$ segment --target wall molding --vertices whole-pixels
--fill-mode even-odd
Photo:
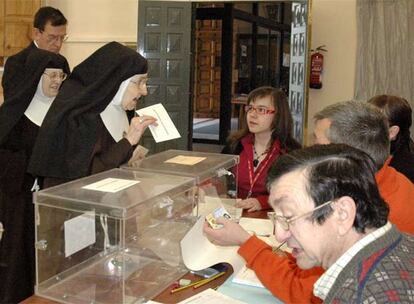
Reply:
[[[113,41],[116,41],[126,43],[137,43],[137,37],[135,36],[72,36],[70,34],[68,40],[65,41],[65,44],[88,43],[105,43]]]

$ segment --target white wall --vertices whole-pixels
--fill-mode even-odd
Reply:
[[[71,67],[72,68],[82,61],[94,51],[107,42],[116,41],[126,43],[136,43],[137,35],[137,22],[138,0],[45,0],[42,5],[49,5],[60,9],[68,20],[68,32],[69,38],[65,43],[61,52],[68,60]]]
[[[327,105],[340,101],[351,99],[354,93],[355,64],[356,56],[356,0],[312,0],[312,23],[311,48],[326,44],[328,51],[325,55],[323,79],[323,88],[319,90],[310,89],[309,94],[307,136],[306,140],[309,144],[313,129],[313,115]],[[137,35],[137,24],[138,0],[45,0],[43,5],[49,5],[59,8],[68,19],[68,30],[69,38],[62,49],[62,53],[68,60],[72,68],[78,64],[94,51],[105,43],[114,40],[121,42],[128,42],[135,43]]]
[[[314,128],[313,115],[318,111],[327,106],[336,102],[352,99],[354,94],[355,68],[357,39],[356,16],[356,0],[312,0],[312,27],[311,48],[315,48],[320,45],[326,45],[328,52],[324,54],[324,58],[323,85],[322,89],[309,89],[308,118],[308,123],[307,142],[310,143],[311,136]]]

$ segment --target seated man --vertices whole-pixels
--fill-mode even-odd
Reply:
[[[414,196],[414,186],[408,178],[390,166],[390,145],[388,123],[387,117],[376,107],[369,104],[355,101],[348,101],[334,104],[325,108],[314,115],[316,121],[314,135],[316,144],[337,143],[347,144],[368,153],[374,161],[377,168],[376,178],[379,190],[381,195],[390,207],[390,211],[389,220],[394,224],[402,231],[414,234],[414,206],[411,201]]]
[[[387,220],[389,208],[380,195],[375,180],[376,167],[372,159],[362,151],[345,145],[329,145],[311,147],[294,151],[279,158],[268,173],[268,183],[270,190],[269,202],[275,211],[272,216],[278,241],[287,243],[288,247],[292,248],[292,254],[300,268],[305,269],[321,266],[327,271],[318,280],[314,286],[314,293],[327,303],[362,303],[366,301],[372,303],[403,302],[407,303],[412,301],[414,286],[414,265],[411,260],[414,253],[414,236],[402,233]],[[224,225],[223,229],[214,230],[205,225],[204,230],[208,237],[214,240],[215,244],[227,245],[227,235],[222,233],[227,226],[236,224],[222,218],[217,221]],[[239,244],[244,244],[251,236],[243,230],[237,234]]]
[[[337,143],[343,143],[363,150],[373,158],[377,168],[376,178],[380,194],[389,205],[390,211],[390,222],[403,232],[414,234],[414,221],[410,220],[414,217],[414,206],[411,201],[414,196],[414,185],[404,176],[389,166],[389,139],[387,119],[380,111],[371,105],[365,103],[353,101],[332,104],[316,114],[315,142],[320,144]],[[293,303],[320,303],[320,299],[313,296],[313,285],[324,272],[321,267],[304,270],[299,269],[293,256],[281,257],[272,253],[272,248],[256,237],[252,236],[240,246],[239,253],[246,261],[248,267],[252,268],[265,287],[269,289],[273,294],[284,302]],[[226,227],[220,232],[228,245],[234,245],[239,244],[234,236],[243,229],[237,224]]]

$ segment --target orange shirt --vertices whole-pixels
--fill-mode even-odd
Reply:
[[[391,156],[385,163],[383,167],[376,173],[376,178],[380,194],[389,205],[390,210],[389,217],[389,221],[395,225],[401,232],[405,232],[410,234],[414,234],[414,185],[406,176],[389,166],[391,160]]]
[[[264,242],[253,236],[241,246],[238,252],[246,261],[248,267],[254,270],[257,276],[266,288],[275,296],[284,302],[289,303],[322,303],[322,300],[313,295],[313,285],[325,271],[321,267],[317,267],[307,270],[303,270],[298,267],[294,258],[289,254],[285,257],[278,256],[272,252],[271,247]],[[406,177],[389,166],[390,157],[382,168],[376,173],[376,178],[379,189],[381,195],[390,207],[389,219],[400,231],[414,234],[414,186]]]

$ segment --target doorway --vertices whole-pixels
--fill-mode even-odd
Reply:
[[[275,2],[219,3],[195,3],[193,8],[195,12],[194,35],[193,90],[193,142],[224,144],[228,134],[241,128],[244,120],[244,106],[247,101],[247,94],[254,88],[266,85],[281,88],[287,93],[289,89],[289,70],[291,3]]]
[[[224,144],[230,131],[239,128],[244,116],[244,105],[246,101],[246,95],[251,89],[261,85],[271,85],[288,91],[289,102],[294,124],[293,135],[301,143],[303,139],[307,120],[308,76],[308,34],[311,2],[307,0],[287,1],[217,2],[140,0],[138,12],[138,50],[148,61],[148,72],[149,76],[148,89],[149,93],[141,104],[146,106],[161,102],[166,108],[181,135],[180,139],[164,143],[156,144],[149,134],[144,135],[144,143],[152,153],[170,149],[192,150],[193,136],[194,123],[206,127],[214,126],[216,136],[208,142]],[[209,21],[211,29],[215,31],[215,45],[207,44],[210,54],[202,58],[202,62],[196,66],[195,55],[195,24],[199,21]],[[207,79],[206,86],[199,86],[198,93],[205,99],[197,101],[195,92],[199,79],[195,71],[201,73]],[[201,68],[202,64],[211,69],[207,72]],[[217,119],[214,123],[206,120]]]

